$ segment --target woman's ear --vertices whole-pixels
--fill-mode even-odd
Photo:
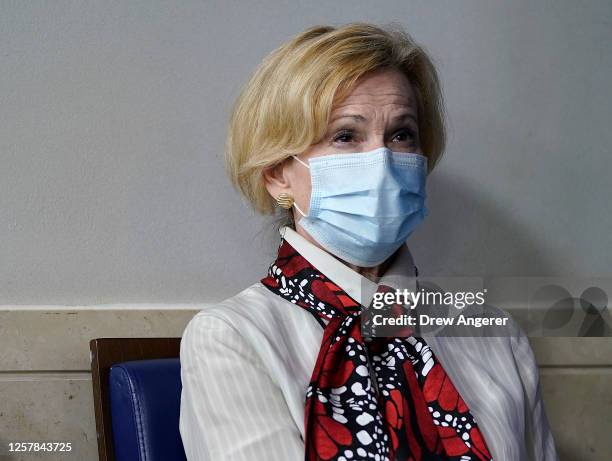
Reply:
[[[262,174],[265,186],[272,197],[275,198],[282,192],[291,194],[291,185],[286,171],[287,163],[285,160],[273,166],[268,167],[263,170]]]

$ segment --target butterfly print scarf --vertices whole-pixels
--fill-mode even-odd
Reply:
[[[324,328],[323,338],[305,398],[305,461],[351,461],[364,460],[387,461],[475,460],[488,461],[492,459],[477,423],[433,352],[421,337],[375,337],[368,341],[362,338],[360,320],[361,305],[313,266],[283,238],[279,247],[277,259],[271,264],[267,276],[260,281],[274,293],[311,312]],[[389,290],[388,286],[378,283],[378,290]]]

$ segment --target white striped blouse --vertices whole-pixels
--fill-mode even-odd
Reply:
[[[305,394],[319,350],[323,329],[311,313],[294,305],[257,282],[235,295],[196,314],[184,330],[180,349],[182,386],[180,420],[180,432],[188,461],[300,461],[304,459],[304,406]],[[558,458],[541,396],[538,370],[528,338],[512,319],[513,335],[501,337],[425,337],[477,421],[494,461],[554,461]],[[372,283],[289,228],[280,230],[289,243],[318,269],[355,299],[362,301],[362,288]]]

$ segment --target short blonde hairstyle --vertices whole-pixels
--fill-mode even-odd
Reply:
[[[442,92],[435,67],[426,52],[398,24],[379,26],[369,23],[355,22],[340,27],[312,26],[285,43],[265,57],[242,90],[232,108],[225,151],[226,170],[233,184],[247,199],[257,211],[263,214],[274,214],[275,202],[266,189],[262,174],[265,169],[281,162],[293,154],[298,155],[320,141],[325,134],[333,104],[341,102],[357,79],[368,72],[391,67],[401,70],[412,84],[416,94],[421,147],[428,160],[430,172],[441,157],[446,141]]]

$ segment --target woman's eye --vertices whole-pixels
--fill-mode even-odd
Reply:
[[[333,138],[334,142],[351,142],[353,139],[353,133],[349,131],[341,131]]]
[[[414,140],[415,136],[413,131],[409,129],[404,129],[397,133],[396,138],[399,137],[401,138],[400,141],[410,140]]]

